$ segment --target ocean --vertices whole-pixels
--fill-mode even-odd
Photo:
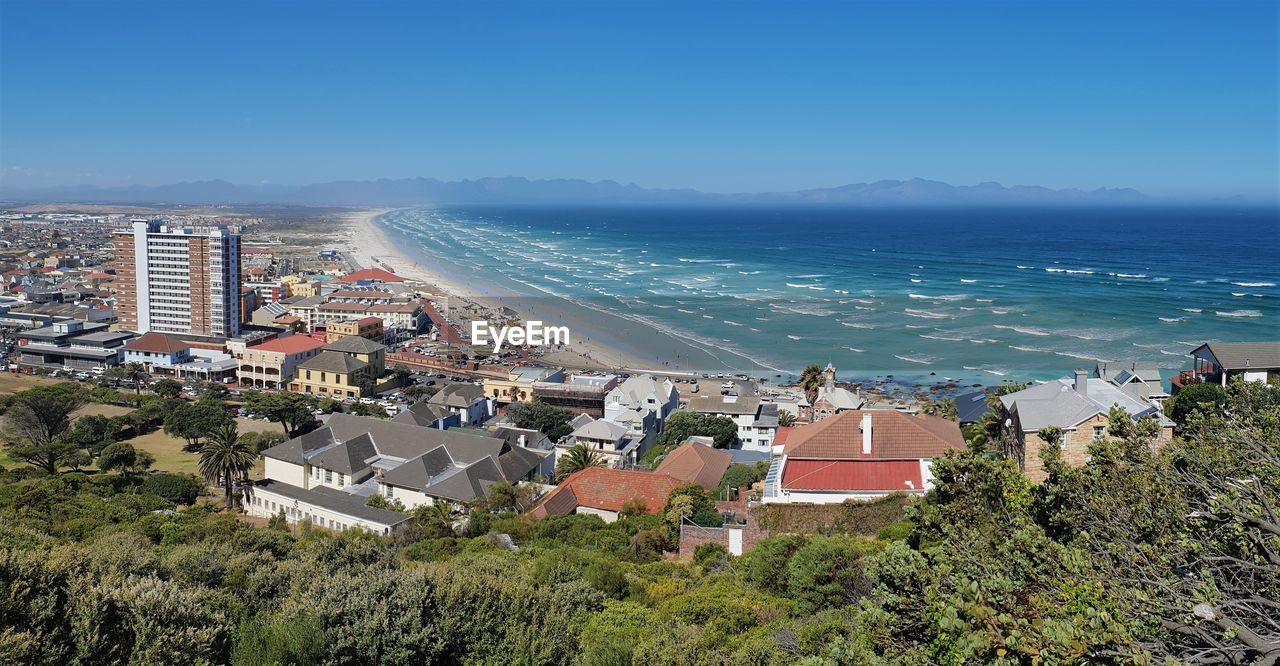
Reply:
[[[400,210],[383,215],[377,221],[414,260],[452,280],[503,298],[549,324],[568,324],[576,337],[588,337],[676,370],[745,372],[754,376],[787,377],[809,363],[835,363],[841,377],[865,379],[893,375],[896,381],[952,381],[983,384],[1064,376],[1101,360],[1153,360],[1168,371],[1189,367],[1188,352],[1203,341],[1251,341],[1280,338],[1280,226],[1275,209],[1193,208],[1059,208],[941,209],[482,206]]]

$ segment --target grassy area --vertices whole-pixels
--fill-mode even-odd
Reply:
[[[119,405],[111,405],[91,403],[77,410],[72,414],[76,417],[95,415],[110,417],[124,415],[133,411],[133,408]]]
[[[128,440],[136,449],[149,451],[155,458],[155,463],[152,468],[156,470],[199,475],[198,461],[199,457],[197,453],[184,451],[185,440],[167,435],[161,429],[151,433]],[[268,431],[283,432],[282,426],[278,423],[236,417],[237,428],[242,433]],[[259,460],[250,474],[251,478],[258,479],[263,478],[263,462]]]
[[[68,380],[54,378],[5,372],[0,372],[0,394],[15,393],[32,388],[36,386],[52,384]]]

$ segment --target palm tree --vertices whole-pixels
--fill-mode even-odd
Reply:
[[[796,422],[796,416],[787,410],[779,410],[778,415],[778,422],[779,426],[786,427],[794,426]]]
[[[927,413],[941,417],[945,419],[954,421],[958,419],[958,409],[954,398],[947,398],[930,404],[927,409]]]
[[[816,400],[818,389],[823,384],[824,380],[822,368],[816,364],[808,364],[803,370],[800,376],[799,385],[804,391],[808,400],[811,404]]]
[[[140,396],[140,391],[142,383],[148,378],[148,373],[144,364],[136,361],[132,361],[120,366],[120,377],[126,381],[133,383],[135,390],[135,396]]]
[[[199,452],[199,468],[202,476],[211,482],[222,480],[225,484],[225,497],[227,509],[231,509],[233,505],[232,489],[233,479],[242,477],[256,464],[257,454],[252,444],[239,438],[235,424],[231,423],[218,428],[208,435],[205,443]]]
[[[576,472],[595,466],[602,466],[604,461],[601,455],[589,449],[586,445],[579,443],[570,448],[557,462],[555,470],[558,479],[562,479]]]

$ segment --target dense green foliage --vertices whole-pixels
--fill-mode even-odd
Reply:
[[[522,428],[537,430],[555,442],[574,431],[568,422],[575,416],[569,411],[538,401],[531,402],[516,402],[511,404],[506,408],[505,413],[517,427]]]
[[[674,523],[706,510],[711,499],[698,488],[679,487],[661,514],[632,513],[611,524],[587,515],[530,520],[515,513],[529,502],[520,487],[503,487],[464,517],[451,505],[417,508],[406,532],[391,539],[312,528],[252,527],[206,503],[175,510],[174,494],[152,475],[48,473],[31,466],[0,473],[0,663],[422,664],[429,663],[734,664],[873,664],[1262,662],[1278,656],[1280,592],[1280,387],[1234,385],[1219,406],[1196,411],[1183,426],[1184,437],[1158,451],[1149,447],[1139,423],[1093,446],[1086,466],[1068,468],[1047,448],[1048,481],[1033,486],[1009,462],[983,451],[954,452],[934,462],[935,490],[905,507],[906,521],[879,530],[880,538],[844,534],[773,536],[735,558],[716,545],[699,546],[690,562],[663,559],[679,537]],[[870,520],[897,520],[904,499],[837,509]]]

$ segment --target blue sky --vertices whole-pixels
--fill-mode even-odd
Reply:
[[[986,180],[1057,187],[1132,187],[1160,197],[1277,196],[1277,6],[1275,2],[1001,3],[562,3],[42,2],[0,0],[0,172],[6,185],[159,183],[218,178],[239,182],[307,183],[338,179],[431,176],[447,179],[490,176],[609,178],[654,187],[691,187],[714,191],[782,190],[916,176],[966,185]]]

